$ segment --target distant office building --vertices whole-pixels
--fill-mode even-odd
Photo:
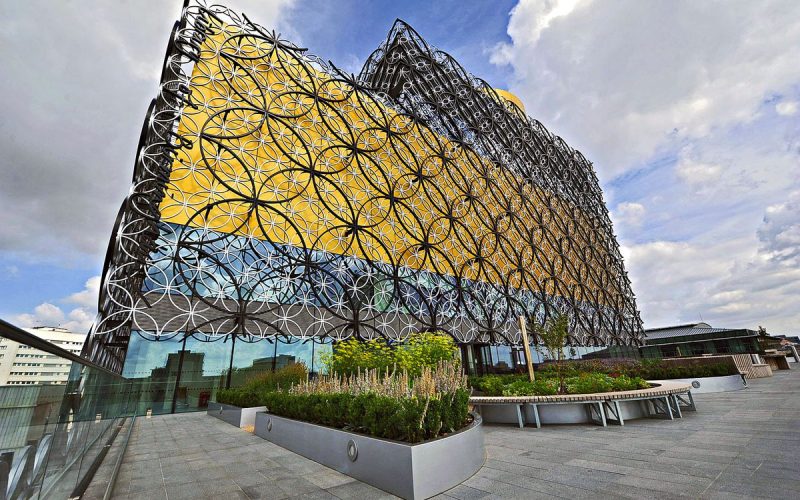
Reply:
[[[778,339],[782,346],[796,345],[800,345],[800,336],[794,335],[796,336],[786,335],[771,335]]]
[[[5,338],[0,338],[0,385],[27,385],[62,384],[67,381],[71,365],[69,361],[56,356],[10,340]],[[80,355],[85,338],[85,333],[74,333],[62,328],[46,327],[34,327],[26,331],[76,355]]]
[[[645,345],[640,348],[642,357],[649,358],[678,357],[686,357],[717,354],[731,354],[758,353],[762,350],[759,344],[759,332],[755,330],[742,329],[715,328],[707,323],[700,322],[645,330]]]
[[[231,373],[231,387],[239,386],[243,384],[247,381],[263,373],[282,369],[299,361],[295,355],[279,354],[281,355],[254,359],[250,367],[242,367],[238,368],[234,367]],[[228,376],[228,372],[226,371],[220,375],[220,380],[224,383]]]

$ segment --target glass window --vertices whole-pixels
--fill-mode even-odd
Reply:
[[[201,410],[207,408],[209,401],[213,401],[217,390],[226,386],[231,359],[231,347],[233,343],[230,337],[213,337],[202,334],[196,333],[186,339],[182,359],[177,360],[181,367],[181,375],[175,390],[175,412]]]
[[[506,345],[500,345],[496,346],[492,346],[493,361],[494,361],[493,365],[495,370],[499,373],[504,373],[513,372],[515,368],[515,364],[513,359],[511,347]]]
[[[213,337],[198,333],[185,338],[180,335],[157,340],[149,335],[133,332],[130,340],[122,375],[134,381],[136,390],[140,395],[138,413],[143,414],[150,408],[154,414],[203,410],[215,399],[217,390],[226,386],[239,387],[254,375],[300,362],[304,363],[312,374],[324,371],[322,357],[333,350],[330,340],[320,343],[292,338],[278,340],[255,337]]]
[[[677,346],[673,345],[666,345],[660,347],[662,357],[676,357],[680,356]]]
[[[271,339],[266,339],[259,337],[240,337],[235,340],[233,359],[233,370],[230,383],[230,387],[237,387],[242,385],[249,379],[261,373],[273,370],[275,358],[276,342]]]
[[[288,365],[301,362],[304,363],[308,370],[311,371],[313,367],[313,352],[314,346],[311,340],[291,339],[281,339],[277,341],[277,346],[275,358],[275,370],[279,369]]]
[[[141,414],[150,408],[154,414],[167,413],[172,412],[172,400],[178,375],[178,362],[182,345],[182,339],[177,335],[167,339],[158,339],[133,331],[131,335],[122,374],[126,378],[133,379],[136,390],[140,393],[139,406],[136,411]]]
[[[326,339],[323,343],[315,343],[313,347],[313,366],[309,368],[313,374],[321,373],[327,373],[327,368],[323,360],[323,356],[332,354],[332,342],[330,339]]]

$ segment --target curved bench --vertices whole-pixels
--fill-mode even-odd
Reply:
[[[650,418],[663,418],[667,419],[682,418],[682,409],[695,411],[696,407],[691,392],[691,384],[683,382],[662,381],[650,388],[637,390],[573,395],[525,396],[492,397],[488,396],[475,396],[470,398],[470,402],[480,412],[481,407],[492,405],[514,405],[516,409],[517,421],[520,428],[525,426],[523,415],[526,406],[532,409],[536,427],[541,428],[541,421],[538,407],[546,405],[562,405],[567,404],[584,406],[590,421],[606,427],[609,421],[624,426],[623,412],[619,403],[628,402],[639,402],[645,406],[646,416]]]

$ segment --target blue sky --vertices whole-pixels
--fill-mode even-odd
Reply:
[[[788,0],[753,2],[660,2],[577,0],[474,2],[330,2],[233,0],[227,4],[349,72],[356,72],[398,17],[410,23],[429,42],[457,57],[468,70],[495,86],[512,90],[525,102],[527,112],[585,154],[596,166],[646,327],[703,319],[717,326],[754,328],[762,324],[775,333],[798,333],[800,322],[800,55],[800,3]],[[91,322],[105,249],[119,204],[127,193],[139,130],[149,100],[155,95],[167,36],[178,13],[177,2],[52,2],[13,0],[0,3],[0,102],[4,117],[0,125],[0,206],[4,215],[0,231],[0,317],[24,325],[57,324],[85,331]]]

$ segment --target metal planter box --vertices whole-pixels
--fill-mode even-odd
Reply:
[[[208,407],[207,414],[220,419],[234,426],[242,428],[255,426],[256,413],[266,411],[266,406],[244,408],[215,402],[210,402]]]
[[[470,477],[483,466],[485,453],[480,415],[473,414],[474,421],[469,427],[449,436],[417,444],[411,444],[371,437],[264,413],[258,413],[255,422],[255,434],[271,442],[366,483],[403,498],[410,499],[428,498],[454,487]]]

